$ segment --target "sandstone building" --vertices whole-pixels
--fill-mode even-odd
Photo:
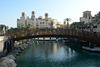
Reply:
[[[38,28],[36,29],[41,28],[57,28],[57,24],[59,24],[59,22],[55,19],[51,19],[53,18],[48,17],[48,13],[45,13],[45,18],[41,16],[40,15],[37,19],[35,16],[35,12],[33,10],[32,13],[31,18],[27,17],[26,16],[25,12],[22,12],[22,17],[19,18],[21,19],[17,19],[17,27],[19,27],[24,24],[26,25],[31,24],[35,27],[33,28]]]
[[[80,17],[80,22],[91,23],[92,23],[92,18],[91,11],[84,11],[83,13],[83,17]]]

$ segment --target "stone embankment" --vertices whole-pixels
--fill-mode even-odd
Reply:
[[[14,49],[12,52],[5,56],[1,58],[0,59],[0,67],[17,67],[17,65],[15,61],[17,56],[25,49],[33,43],[30,42],[26,42],[28,43],[20,44],[18,45],[17,43],[17,47],[16,45]]]

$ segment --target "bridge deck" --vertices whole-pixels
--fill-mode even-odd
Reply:
[[[93,33],[82,30],[70,29],[23,29],[19,30],[16,30],[5,33],[7,34],[4,35],[8,36],[14,40],[18,40],[27,39],[41,37],[64,37],[71,38],[75,38],[83,40],[92,42],[98,44],[100,44],[100,38],[99,38]]]

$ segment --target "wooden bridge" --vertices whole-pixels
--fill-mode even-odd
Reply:
[[[97,37],[96,34],[92,33],[93,32],[88,32],[83,30],[69,29],[22,29],[18,30],[15,30],[8,32],[7,31],[5,35],[14,40],[15,41],[26,39],[36,38],[43,37],[55,37],[60,38],[58,37],[69,38],[76,38],[82,40],[83,40],[94,43],[99,45],[100,43],[100,38]]]

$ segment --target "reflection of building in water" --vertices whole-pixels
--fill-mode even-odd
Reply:
[[[49,40],[48,42],[46,41],[40,41],[37,47],[36,48],[38,49],[38,53],[40,53],[45,57],[49,57],[47,56],[53,52],[50,50],[53,50],[52,45],[51,47]]]
[[[57,54],[57,44],[55,42],[53,46],[53,51],[56,56]]]
[[[55,60],[53,61],[60,60],[64,60],[68,58],[72,58],[75,54],[74,50],[71,49],[65,45],[63,45],[63,43],[56,44],[58,43],[54,42],[50,41],[52,42],[49,41],[45,41],[45,43],[42,42],[44,41],[40,41],[38,45],[34,45],[34,49],[33,49],[35,54],[33,54],[39,58],[46,59],[47,58]]]

